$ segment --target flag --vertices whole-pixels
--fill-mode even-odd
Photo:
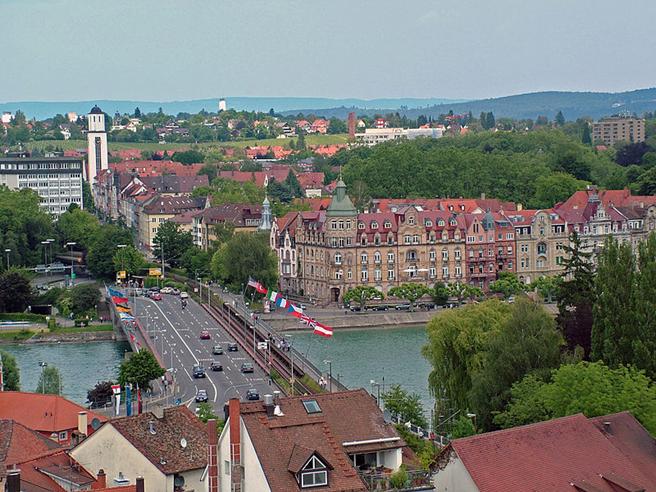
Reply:
[[[141,388],[138,387],[137,390],[137,395],[138,409],[138,413],[139,415],[142,414],[143,410],[143,408]]]
[[[287,299],[280,297],[276,300],[276,304],[278,307],[285,308],[287,307],[288,303]]]
[[[255,289],[258,293],[265,294],[267,293],[267,290],[262,284],[255,280],[249,277],[248,286],[251,287],[255,288]]]
[[[119,313],[126,313],[130,314],[130,308],[125,307],[118,305],[116,308]]]
[[[124,297],[114,296],[112,296],[112,299],[115,304],[127,304],[128,302],[128,298]]]
[[[278,292],[274,291],[269,291],[268,297],[271,301],[276,302],[279,297],[279,296]]]
[[[333,336],[333,329],[328,326],[313,320],[311,324],[313,328],[313,333],[324,337],[329,338]]]
[[[293,304],[289,303],[288,312],[290,314],[293,316],[298,317],[303,314],[303,310],[297,306]]]
[[[129,384],[125,386],[126,392],[126,414],[128,417],[132,415],[131,391],[131,388]]]
[[[125,297],[125,294],[117,290],[110,287],[107,288],[107,289],[111,297]]]

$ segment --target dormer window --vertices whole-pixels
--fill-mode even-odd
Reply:
[[[432,227],[432,221],[430,219],[426,219],[425,222],[425,227]]]
[[[414,225],[415,224],[415,220],[414,216],[409,216],[407,220],[408,220],[408,224],[410,225]]]
[[[444,227],[445,225],[444,219],[443,221],[441,218],[438,222],[438,226],[440,227]]]
[[[390,229],[392,226],[391,222],[387,221],[385,221],[384,224],[384,228],[386,229]]]
[[[326,465],[314,455],[313,455],[300,472],[300,480],[299,481],[301,488],[307,488],[324,486],[328,485],[328,473]]]
[[[378,229],[378,223],[376,221],[372,221],[371,224],[371,229]]]
[[[365,229],[365,225],[364,222],[358,222],[358,229]]]

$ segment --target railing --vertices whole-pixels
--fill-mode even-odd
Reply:
[[[374,470],[370,471],[357,471],[368,490],[375,491],[410,491],[433,490],[430,473],[423,470],[413,470],[407,471],[407,480],[399,487],[395,487],[392,483],[392,473]]]

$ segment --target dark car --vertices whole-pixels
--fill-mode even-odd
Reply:
[[[244,362],[241,366],[241,369],[240,369],[242,373],[253,373],[254,371],[254,367],[252,363],[248,362]]]
[[[195,365],[194,364],[192,373],[194,378],[204,378],[206,377],[206,373],[204,367],[200,365]]]
[[[215,345],[212,350],[212,354],[215,355],[221,355],[223,354],[223,350],[222,346],[218,345]]]
[[[370,309],[374,311],[386,311],[388,310],[388,306],[386,305],[374,305],[376,306],[371,306],[371,308]]]
[[[395,309],[405,311],[410,310],[411,306],[410,304],[401,304],[396,306],[395,305]]]
[[[213,371],[223,371],[223,368],[221,364],[217,361],[213,361],[210,365],[210,370]]]
[[[260,399],[258,391],[255,389],[249,389],[246,394],[246,399],[249,400],[258,400]]]
[[[351,305],[349,309],[353,312],[360,312],[361,310],[361,306],[357,305]]]
[[[160,290],[160,288],[155,286],[154,287],[150,287],[148,290],[148,292],[159,292]]]
[[[199,389],[195,397],[195,401],[199,403],[202,402],[207,402],[208,400],[207,390]]]
[[[227,348],[228,352],[236,352],[238,351],[238,347],[237,343],[229,343]]]
[[[209,340],[211,337],[209,331],[205,330],[202,330],[200,334],[200,339],[203,340]]]

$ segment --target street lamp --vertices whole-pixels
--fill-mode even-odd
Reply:
[[[291,388],[291,395],[289,396],[294,396],[294,359],[293,342],[294,340],[291,334],[287,334],[283,335],[289,340],[289,350],[290,356],[291,376],[290,380]]]
[[[44,263],[47,269],[48,262],[47,253],[47,246],[49,243],[49,242],[45,240],[40,243],[43,245],[44,255]]]
[[[74,275],[74,262],[72,252],[72,247],[76,245],[76,242],[67,242],[66,245],[69,249],[69,254],[71,258],[70,284],[72,288],[73,285],[75,276]]]
[[[474,431],[477,432],[477,430],[476,419],[477,415],[473,413],[467,413],[466,416],[471,419],[473,420]]]
[[[323,360],[324,364],[329,366],[329,391],[332,392],[332,361],[330,360]]]
[[[380,383],[377,383],[374,379],[370,380],[371,389],[372,397],[373,395],[373,387],[376,386],[377,388],[377,404],[380,409]]]
[[[39,365],[41,368],[41,383],[42,393],[45,393],[45,381],[43,376],[44,368],[48,366],[47,362],[40,361],[39,364]]]
[[[8,248],[7,248],[4,250],[6,254],[7,270],[9,270],[10,263],[9,262],[9,254],[12,250]]]
[[[124,257],[125,256],[121,255],[121,271],[125,271],[124,262]],[[116,247],[121,250],[127,246],[126,244],[118,244]]]

